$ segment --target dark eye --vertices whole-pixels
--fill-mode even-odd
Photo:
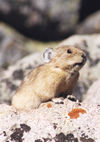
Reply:
[[[69,48],[67,51],[68,54],[71,54],[72,52]]]

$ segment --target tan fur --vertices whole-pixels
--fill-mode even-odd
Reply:
[[[12,99],[12,105],[16,108],[20,110],[27,110],[31,108],[36,108],[41,104],[39,103],[47,101],[55,97],[59,97],[62,93],[67,95],[72,93],[73,89],[76,84],[79,75],[79,71],[84,64],[86,60],[86,56],[83,50],[76,48],[73,46],[63,46],[65,47],[61,47],[53,49],[53,56],[50,62],[40,66],[33,70],[24,80],[15,94]],[[67,50],[71,49],[71,53],[67,53]]]

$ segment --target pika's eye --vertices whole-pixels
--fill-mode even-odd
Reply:
[[[69,54],[73,53],[72,52],[71,49],[68,49],[67,52]]]

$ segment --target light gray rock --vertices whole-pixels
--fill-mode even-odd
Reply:
[[[26,39],[15,31],[13,30],[8,26],[3,23],[0,23],[0,67],[2,67],[2,66],[6,68],[7,67],[12,64],[13,64],[20,59],[25,56],[28,55],[29,52],[28,51],[25,47],[25,43],[27,42],[24,42]]]
[[[7,25],[3,23],[0,23],[0,68],[2,67],[7,69],[8,67],[9,66],[16,63],[19,60],[25,56],[31,53],[31,54],[38,51],[42,51],[43,49],[48,47],[49,46],[55,46],[56,44],[56,42],[52,42],[46,43],[38,41],[32,40],[29,39],[25,37],[20,34],[15,30]]]
[[[73,102],[66,99],[64,100],[60,100],[60,99],[54,102],[50,102],[39,105],[41,106],[37,109],[31,110],[28,112],[22,112],[16,111],[13,107],[5,105],[4,104],[0,105],[0,141],[3,142],[9,141],[10,142],[34,142],[66,142],[95,142],[99,142],[100,140],[100,105],[96,105],[81,104],[77,102]]]
[[[33,69],[37,66],[43,63],[42,54],[43,53],[34,53],[30,55],[26,57],[25,57],[21,60],[16,63],[16,64],[9,67],[8,70],[1,70],[0,75],[0,103],[7,102],[5,103],[10,103],[12,95],[13,95],[18,87],[21,83],[21,82],[26,75]]]
[[[84,99],[84,102],[89,103],[91,104],[96,103],[100,104],[100,79],[96,81],[91,85],[91,86],[88,91]]]
[[[77,27],[76,32],[78,34],[89,34],[96,33],[100,33],[100,10],[90,15]]]
[[[80,100],[82,100],[82,95],[86,93],[88,89],[94,81],[95,81],[99,78],[100,74],[100,34],[94,34],[92,35],[77,35],[70,37],[62,42],[62,43],[59,44],[59,46],[66,45],[76,45],[78,46],[87,52],[87,62],[83,68],[81,69],[80,74],[79,82],[76,88],[74,93],[73,94]]]

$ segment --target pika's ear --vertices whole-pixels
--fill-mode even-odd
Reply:
[[[43,56],[44,62],[48,63],[52,58],[53,54],[53,48],[46,48],[46,49],[43,54]]]

